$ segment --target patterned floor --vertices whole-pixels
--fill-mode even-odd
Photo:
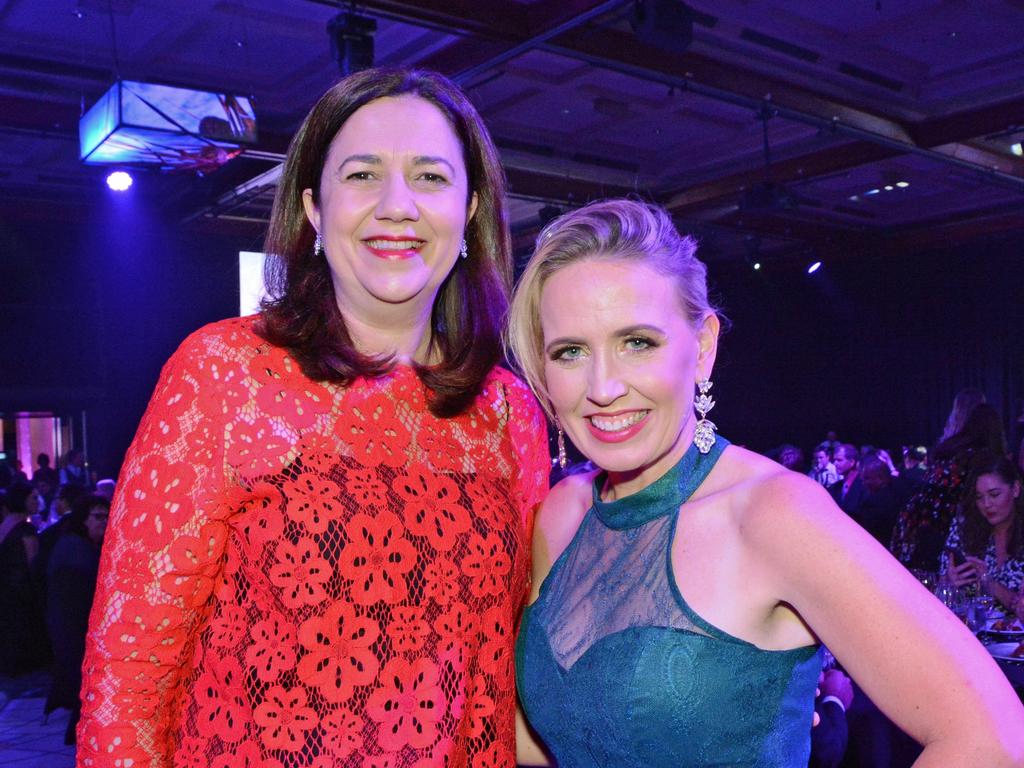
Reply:
[[[75,746],[64,746],[63,741],[69,715],[68,710],[57,710],[44,719],[43,708],[50,683],[49,675],[44,672],[14,678],[0,677],[0,766],[7,768],[74,768]]]

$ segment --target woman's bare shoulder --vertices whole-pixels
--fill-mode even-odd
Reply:
[[[533,598],[541,584],[555,562],[573,539],[592,501],[592,484],[597,471],[568,476],[552,487],[537,514],[533,533],[532,564]]]
[[[575,533],[592,501],[592,485],[598,471],[568,475],[551,488],[538,513],[536,525],[552,543],[566,539],[565,546]]]
[[[774,461],[747,449],[731,445],[723,452],[708,492],[723,494],[739,526],[749,535],[770,534],[781,525],[799,524],[809,516],[830,516],[837,510],[833,501],[823,487],[808,477],[787,469]]]

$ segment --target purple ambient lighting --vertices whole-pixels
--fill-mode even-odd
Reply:
[[[822,265],[822,261],[815,261],[808,267],[807,272],[808,274],[812,274],[819,270]]]
[[[115,171],[108,175],[106,181],[110,189],[119,192],[127,191],[133,184],[133,178],[129,173],[122,171]]]

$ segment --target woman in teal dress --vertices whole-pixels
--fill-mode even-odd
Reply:
[[[968,631],[871,537],[839,510],[819,484],[726,441],[706,417],[714,404],[710,380],[717,350],[719,319],[707,298],[705,266],[696,259],[694,240],[679,236],[666,212],[637,202],[612,201],[588,205],[547,225],[516,291],[508,336],[510,350],[556,425],[601,471],[568,477],[552,489],[534,524],[532,601],[524,613],[517,645],[517,683],[530,727],[520,727],[519,762],[543,765],[548,758],[532,740],[536,734],[559,767],[807,766],[819,643],[825,643],[882,711],[925,746],[917,766],[1010,766],[1024,761],[1024,709],[996,665]]]

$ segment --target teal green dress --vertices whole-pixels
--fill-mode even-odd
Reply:
[[[814,696],[821,665],[816,645],[783,651],[767,651],[715,628],[690,609],[676,585],[670,558],[678,510],[705,478],[728,443],[720,436],[709,454],[701,455],[692,446],[676,466],[643,491],[613,502],[601,502],[598,493],[604,476],[595,479],[592,504],[574,537],[541,586],[539,598],[524,613],[516,647],[517,683],[526,716],[562,768],[672,768],[716,766],[807,767]]]

